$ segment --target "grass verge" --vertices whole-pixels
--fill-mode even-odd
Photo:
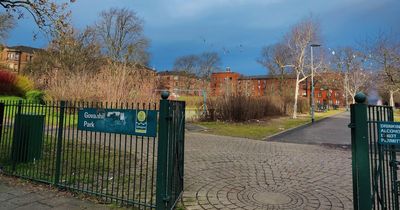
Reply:
[[[24,100],[23,98],[16,96],[8,96],[0,95],[0,101],[15,101]]]
[[[394,111],[394,121],[396,122],[400,122],[400,109],[398,109]]]
[[[280,132],[286,130],[302,125],[306,124],[310,122],[310,115],[300,115],[297,119],[293,119],[290,117],[278,117],[266,120],[262,120],[253,122],[238,123],[218,122],[197,122],[196,124],[207,128],[208,130],[204,131],[211,134],[227,136],[240,137],[252,139],[261,140],[266,137]],[[316,113],[315,118],[317,121],[330,116],[343,112],[345,110],[332,110],[327,112],[321,113]]]

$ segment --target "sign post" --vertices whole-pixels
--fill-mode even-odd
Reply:
[[[79,110],[78,115],[78,129],[96,132],[114,133],[121,134],[143,136],[156,137],[157,125],[157,110],[137,110],[115,109],[104,109],[88,108],[84,108]]]
[[[384,145],[400,145],[400,123],[396,122],[378,122],[378,143]]]

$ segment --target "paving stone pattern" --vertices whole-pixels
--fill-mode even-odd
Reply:
[[[70,193],[58,191],[58,190],[46,185],[42,185],[34,184],[14,178],[6,177],[0,174],[0,210],[45,210],[49,209],[66,210],[107,210],[112,208],[105,205],[97,204],[91,201],[79,199],[74,197]]]
[[[188,209],[288,209],[292,210],[301,209],[352,209],[351,158],[350,150],[323,147],[316,145],[299,144],[259,141],[239,138],[217,136],[198,133],[188,133],[186,137],[185,168],[185,191],[183,201],[184,207]],[[31,187],[31,184],[13,185],[16,179],[0,176],[0,210],[7,209],[109,209],[108,206],[86,201],[63,194],[47,186]]]
[[[328,209],[352,209],[351,158],[350,150],[330,148],[314,145],[304,145],[287,143],[269,142],[202,134],[190,133],[187,137],[185,159],[185,191],[183,201],[186,209]]]

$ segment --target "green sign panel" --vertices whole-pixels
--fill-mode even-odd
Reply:
[[[380,144],[400,145],[400,123],[394,122],[378,122],[378,140]]]
[[[114,109],[107,109],[85,108],[81,108],[78,113],[78,129],[82,130],[98,132],[114,133],[132,135],[143,136],[156,137],[157,129],[157,110],[136,110]]]

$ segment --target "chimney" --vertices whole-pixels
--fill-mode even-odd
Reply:
[[[231,71],[230,67],[226,67],[226,72],[231,72]]]

